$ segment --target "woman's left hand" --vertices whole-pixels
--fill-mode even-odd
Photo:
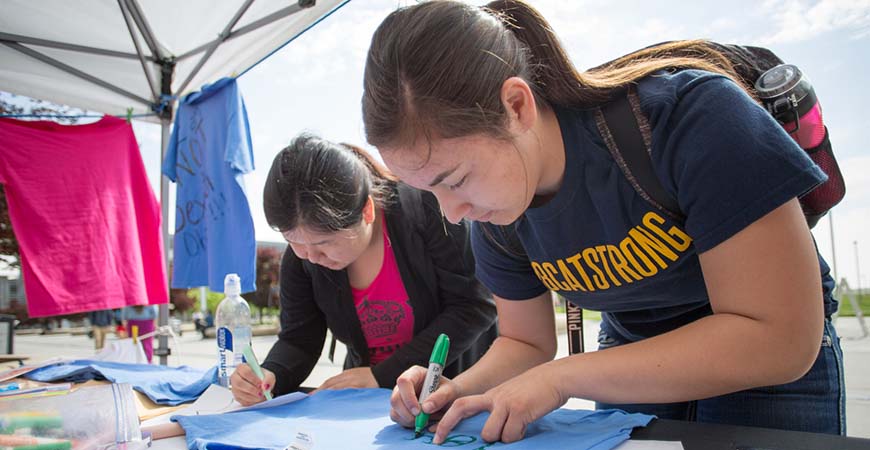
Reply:
[[[462,397],[455,401],[436,426],[433,444],[442,444],[449,433],[461,420],[475,415],[483,411],[489,411],[490,415],[481,432],[481,438],[488,442],[500,441],[508,443],[522,439],[529,424],[563,405],[567,400],[555,383],[558,375],[550,364],[545,364],[531,369],[518,376],[499,385],[482,394]]]
[[[375,388],[379,387],[370,367],[359,367],[345,370],[341,373],[328,379],[320,386],[315,391],[326,389],[362,388]]]

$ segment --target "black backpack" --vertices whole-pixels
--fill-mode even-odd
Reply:
[[[613,139],[604,139],[608,149],[627,179],[642,198],[661,211],[679,222],[684,222],[685,218],[676,201],[663,187],[654,170],[650,159],[651,143],[640,131],[649,124],[638,107],[631,107],[639,104],[633,88],[629,87],[623,94],[595,111],[603,120],[598,120],[599,130],[603,137],[609,135]],[[828,180],[798,198],[810,229],[814,227],[823,216],[845,196],[845,183],[833,153],[826,126],[821,143],[805,150],[810,157],[828,176]],[[776,67],[786,67],[781,59],[767,48],[714,43],[709,43],[731,62],[744,86],[757,87],[757,82],[765,73]],[[811,86],[805,101],[801,106],[796,99],[781,98],[777,104],[765,103],[766,108],[784,127],[790,134],[800,131],[799,118],[818,103]],[[755,97],[758,92],[748,92]]]

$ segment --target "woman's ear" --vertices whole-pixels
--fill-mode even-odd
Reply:
[[[517,133],[523,132],[533,127],[538,117],[538,113],[535,99],[530,87],[522,78],[516,77],[511,77],[504,81],[500,94],[502,103],[507,113],[510,130]]]
[[[363,219],[367,225],[371,225],[375,220],[376,216],[375,209],[375,205],[373,199],[371,195],[369,195],[364,206],[363,211]]]

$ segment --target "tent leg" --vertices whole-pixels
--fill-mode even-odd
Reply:
[[[170,265],[170,238],[168,230],[169,204],[169,181],[165,176],[161,175],[161,186],[160,190],[161,204],[161,230],[164,248],[164,259],[167,275],[171,276]],[[158,346],[155,352],[159,357],[159,363],[162,365],[167,365],[170,352],[168,345],[168,337],[164,334],[158,334]],[[169,143],[170,135],[170,121],[164,118],[161,122],[161,164],[163,160]],[[163,304],[159,306],[158,325],[163,326],[168,325],[169,315],[169,304]]]

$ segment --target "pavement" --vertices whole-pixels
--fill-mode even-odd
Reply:
[[[870,438],[870,337],[861,337],[861,328],[856,318],[837,318],[836,326],[841,338],[844,355],[847,413],[847,435],[857,437]],[[55,332],[48,335],[26,334],[16,335],[14,339],[14,354],[30,356],[30,362],[36,362],[54,357],[87,358],[95,353],[93,341],[82,332],[70,333]],[[209,368],[216,363],[217,355],[214,339],[203,339],[199,333],[193,331],[191,324],[185,324],[182,335],[169,341],[172,354],[169,358],[169,365],[186,365],[203,368]],[[334,363],[327,359],[329,341],[328,337],[322,355],[311,374],[302,385],[307,386],[318,386],[329,377],[340,373],[345,354],[344,345],[337,344]],[[262,360],[277,339],[275,335],[253,336],[252,343],[256,355]],[[584,336],[588,352],[597,349],[597,337],[599,322],[586,320],[584,324]],[[560,315],[557,319],[559,338],[558,358],[567,355],[567,337],[564,330],[564,319]],[[572,398],[565,407],[580,409],[594,409],[593,402]],[[106,342],[114,339],[111,335]]]

